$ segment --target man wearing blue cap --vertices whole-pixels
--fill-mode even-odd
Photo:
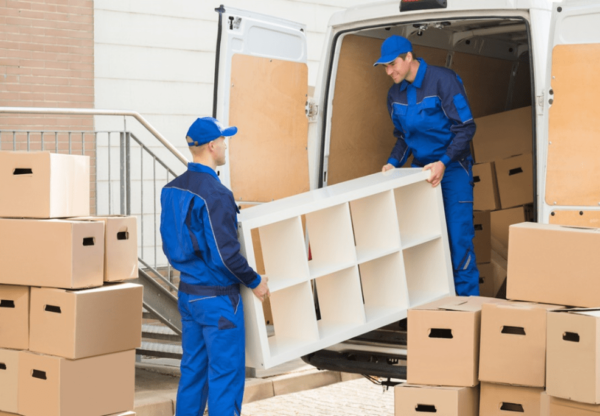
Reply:
[[[237,234],[237,217],[238,209],[231,191],[221,184],[215,169],[226,162],[226,148],[225,137],[237,134],[237,127],[224,128],[214,117],[198,118],[188,130],[187,139],[193,158],[186,172],[165,186],[161,194],[161,231],[163,250],[172,266],[180,272],[178,303],[182,319],[182,337],[183,357],[181,363],[181,377],[178,390],[176,416],[203,415],[207,402],[210,415],[240,415],[245,381],[245,332],[242,299],[240,295],[240,283],[249,287],[262,302],[270,295],[266,277],[262,278],[249,265],[241,254]]]
[[[394,136],[398,139],[383,171],[402,166],[410,155],[414,156],[413,167],[421,167],[432,172],[428,181],[435,187],[441,183],[454,275],[456,293],[462,296],[479,295],[479,274],[476,264],[473,242],[474,235],[473,214],[473,182],[470,144],[476,128],[460,77],[450,69],[427,65],[423,59],[416,58],[410,41],[401,36],[393,35],[384,41],[381,48],[381,57],[373,66],[384,65],[387,74],[395,81],[388,93],[387,104],[394,126]]]

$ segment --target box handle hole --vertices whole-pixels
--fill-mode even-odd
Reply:
[[[127,231],[117,232],[117,240],[128,240],[129,238],[129,233]]]
[[[520,168],[516,168],[509,170],[509,176],[515,175],[523,172],[522,168],[518,167]]]
[[[0,308],[15,308],[15,304],[13,300],[6,300],[2,299],[4,300],[0,300]]]
[[[500,331],[504,334],[525,335],[526,335],[524,328],[520,327],[508,326],[503,326],[502,331]]]
[[[571,332],[565,332],[563,335],[563,340],[571,342],[578,342],[580,341],[580,337],[579,334]]]
[[[429,337],[432,338],[453,339],[452,330],[450,329],[431,328],[430,331]]]
[[[46,305],[44,310],[48,312],[57,313],[61,314],[61,309],[59,306],[47,305]]]
[[[436,413],[437,411],[435,406],[433,405],[427,405],[419,404],[415,407],[415,411],[417,412],[430,413]]]
[[[93,246],[95,243],[95,238],[93,237],[87,237],[83,239],[83,246]]]
[[[482,231],[483,229],[483,228],[482,224],[475,224],[474,227],[476,231]]]
[[[15,168],[13,175],[26,175],[31,174],[33,173],[31,168]]]
[[[501,406],[500,410],[512,412],[517,412],[524,413],[524,411],[523,406],[519,404],[503,402]]]
[[[484,278],[480,276],[479,281],[480,284],[484,284],[485,283]]]
[[[36,369],[32,370],[32,377],[44,380],[47,380],[46,373],[45,371],[35,370]]]
[[[473,178],[473,182],[476,183],[480,182],[481,181],[479,176],[474,176]]]
[[[5,363],[0,363],[0,370],[6,370],[7,368]]]

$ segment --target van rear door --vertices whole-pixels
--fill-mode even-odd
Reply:
[[[600,227],[600,121],[598,100],[600,95],[600,5],[597,1],[575,0],[554,3],[550,37],[550,50],[548,55],[546,89],[544,93],[544,122],[548,129],[547,140],[547,164],[545,168],[545,186],[540,186],[542,209],[540,221],[575,226]],[[546,146],[540,142],[542,152]],[[540,154],[540,161],[545,159]]]
[[[231,188],[238,202],[261,203],[307,191],[309,187],[307,144],[308,120],[305,115],[308,84],[307,49],[305,25],[238,9],[222,6],[218,11],[221,15],[217,51],[218,55],[215,88],[215,115],[223,124],[237,126],[239,130],[237,135],[229,141],[228,163],[219,169],[222,182]]]

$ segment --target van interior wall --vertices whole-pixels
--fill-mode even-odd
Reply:
[[[333,184],[378,172],[386,162],[396,141],[393,132],[394,127],[387,110],[387,93],[393,82],[381,68],[372,66],[379,57],[382,39],[347,34],[343,40],[340,52],[333,99],[327,183]],[[463,80],[474,117],[476,118],[531,105],[531,85],[529,75],[529,60],[519,62],[518,70],[515,78],[512,99],[507,108],[507,101],[514,61],[456,52],[453,56],[451,67]],[[430,65],[445,66],[448,54],[447,50],[413,44],[417,56],[422,58]]]

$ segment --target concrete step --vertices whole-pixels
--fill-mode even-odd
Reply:
[[[166,358],[182,359],[183,350],[180,344],[163,343],[155,342],[142,341],[141,347],[137,349],[136,354],[144,356],[149,356]]]
[[[159,340],[163,340],[177,342],[181,342],[181,336],[174,332],[173,330],[166,326],[157,324],[142,324],[142,337],[147,338]]]

